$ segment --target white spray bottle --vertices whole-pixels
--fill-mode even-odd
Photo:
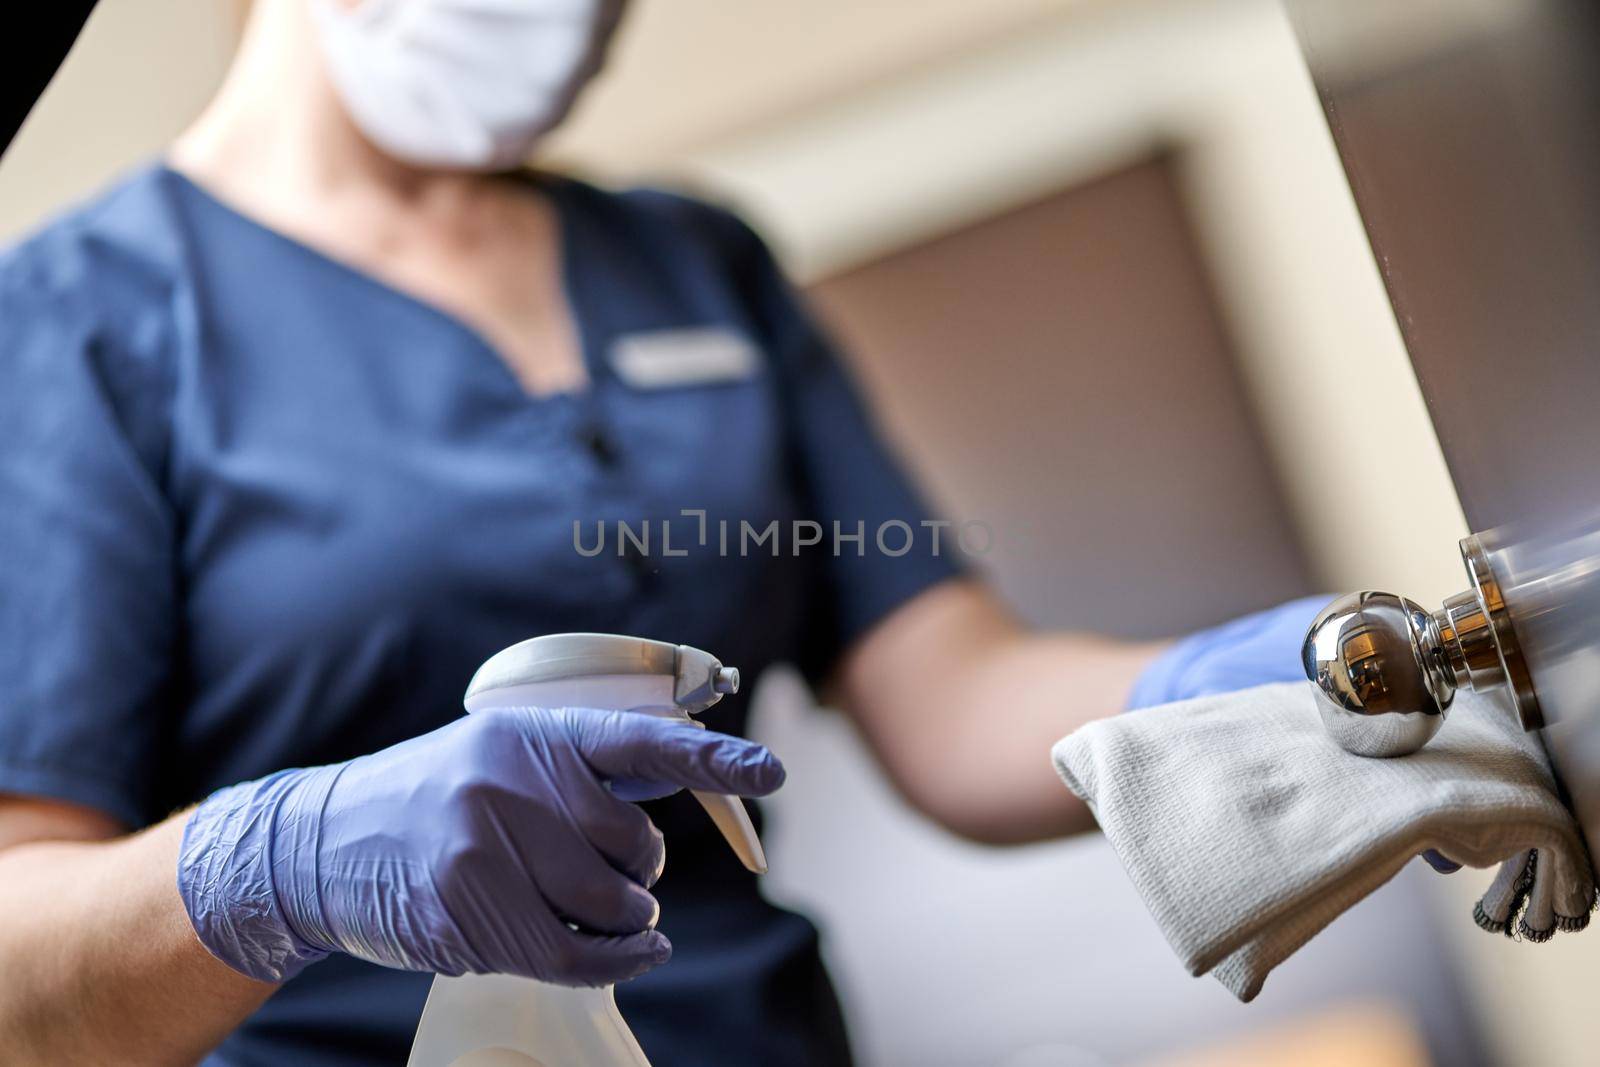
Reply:
[[[436,976],[414,1040],[407,1067],[649,1067],[649,1062],[617,1009],[612,988],[571,988],[520,977],[497,975]],[[578,707],[643,713],[686,720],[739,688],[739,671],[692,647],[621,635],[573,633],[537,637],[514,645],[489,658],[471,679],[464,701],[468,713],[502,707]],[[763,848],[740,798],[698,791],[693,792],[744,865],[755,873],[767,870]]]

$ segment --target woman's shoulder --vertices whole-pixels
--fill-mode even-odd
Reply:
[[[111,412],[136,453],[156,469],[167,438],[165,420],[175,375],[176,300],[182,264],[178,228],[159,168],[132,173],[89,200],[62,213],[0,251],[0,392],[51,398],[64,411],[79,403]]]
[[[182,270],[181,231],[163,166],[144,166],[126,175],[84,201],[62,211],[0,250],[0,295],[9,313],[38,316],[54,311],[102,318],[95,310],[120,318],[150,306],[166,306]]]

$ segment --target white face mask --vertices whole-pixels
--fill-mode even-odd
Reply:
[[[477,170],[505,170],[524,162],[537,139],[563,119],[580,90],[599,70],[607,42],[620,17],[625,0],[362,0],[352,8],[333,0],[310,0],[332,82],[356,126],[379,148],[398,159],[418,165]]]

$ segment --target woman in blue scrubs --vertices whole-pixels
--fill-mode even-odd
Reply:
[[[262,977],[251,938],[312,936],[282,917],[287,842],[272,837],[255,896],[193,885],[192,865],[249,862],[249,834],[287,832],[255,807],[284,768],[341,768],[371,753],[420,751],[458,727],[463,683],[492,652],[536,633],[584,630],[648,635],[702,647],[751,674],[785,661],[830,684],[908,800],[951,829],[988,842],[1022,841],[1081,831],[1093,821],[1050,770],[1049,744],[1084,721],[1132,706],[1294,676],[1305,603],[1163,648],[1025,630],[980,582],[962,572],[954,531],[934,524],[876,435],[840,365],[752,232],[725,211],[663,192],[607,192],[567,178],[515,170],[597,67],[618,5],[540,0],[259,0],[234,69],[213,104],[167,155],[5,253],[0,275],[0,900],[0,1043],[8,1063],[402,1064],[431,978],[357,936]],[[653,886],[673,961],[618,988],[624,1013],[656,1064],[847,1064],[848,1047],[811,924],[766,902],[693,803],[677,795],[646,806],[670,845],[671,867]],[[731,697],[705,717],[716,732],[741,733],[747,704]],[[369,890],[323,870],[321,906]],[[653,528],[655,553],[616,538],[617,522]],[[409,810],[393,838],[429,833],[430,810]],[[775,523],[779,543],[738,541]]]

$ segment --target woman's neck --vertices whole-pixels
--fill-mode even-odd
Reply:
[[[257,0],[240,53],[212,104],[173,145],[167,162],[235,210],[412,296],[449,311],[488,340],[533,394],[579,389],[586,380],[577,327],[563,289],[558,221],[549,202],[530,194],[529,187],[480,174],[412,168],[374,149],[349,119],[325,71],[305,0]]]
[[[495,183],[478,174],[420,169],[396,161],[370,144],[349,118],[328,78],[305,0],[257,0],[237,55],[221,88],[203,113],[174,141],[167,158],[170,165],[241,209],[292,231],[316,228],[319,215],[378,222],[391,213],[446,228],[469,219]]]

